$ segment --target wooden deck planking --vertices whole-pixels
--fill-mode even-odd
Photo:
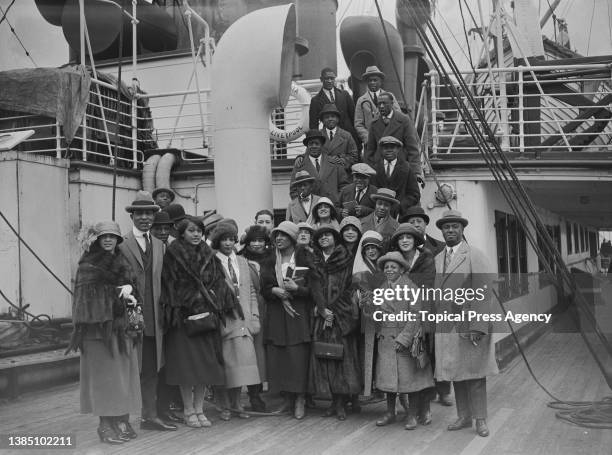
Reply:
[[[412,454],[518,455],[577,454],[608,455],[612,453],[612,431],[586,429],[568,424],[554,417],[555,411],[546,406],[550,399],[533,381],[521,359],[516,359],[499,375],[488,380],[490,438],[479,438],[472,429],[448,433],[445,426],[456,418],[456,410],[432,403],[433,425],[406,432],[400,422],[378,429],[373,422],[385,411],[384,402],[366,406],[360,415],[349,415],[345,422],[319,417],[328,402],[318,401],[322,409],[310,410],[305,420],[299,421],[286,416],[253,418],[246,421],[235,418],[228,422],[219,422],[218,413],[208,404],[206,410],[214,425],[208,429],[192,429],[184,427],[173,433],[139,431],[139,438],[127,444],[113,447],[100,444],[96,435],[97,417],[78,415],[78,386],[74,384],[27,395],[0,405],[0,434],[12,432],[29,433],[76,432],[78,451],[53,450],[53,454],[78,453],[149,454],[153,453],[188,454],[215,454],[260,455],[290,453],[294,455],[319,454],[331,455],[347,453],[353,455],[377,453]],[[575,401],[600,399],[611,393],[578,334],[549,333],[526,351],[537,378],[554,394],[563,399]],[[14,454],[26,454],[27,450],[14,450]]]

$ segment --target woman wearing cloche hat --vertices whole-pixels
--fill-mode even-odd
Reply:
[[[82,228],[79,238],[84,249],[78,266],[73,297],[73,316],[74,330],[68,350],[81,350],[80,365],[80,383],[81,413],[88,413],[99,416],[98,434],[101,441],[110,444],[121,444],[137,436],[129,422],[129,412],[140,412],[141,398],[137,346],[141,342],[142,324],[139,328],[129,324],[128,312],[137,311],[137,296],[132,288],[131,269],[123,255],[118,252],[117,245],[123,241],[119,227],[115,222],[106,221]]]

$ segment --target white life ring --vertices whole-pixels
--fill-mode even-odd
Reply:
[[[311,97],[308,91],[303,87],[292,81],[290,95],[294,97],[301,106],[301,115],[297,126],[290,130],[284,130],[275,126],[272,120],[271,115],[269,120],[270,138],[275,141],[284,142],[290,142],[298,138],[308,130],[309,126],[309,108],[311,100]]]

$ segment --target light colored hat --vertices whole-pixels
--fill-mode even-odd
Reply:
[[[410,267],[400,252],[394,251],[385,254],[377,260],[377,266],[382,270],[386,262],[391,261],[395,262],[402,266],[407,271]]]
[[[296,173],[292,185],[298,185],[299,183],[311,181],[315,181],[317,179],[316,178],[312,176],[309,172],[305,170],[301,170]]]
[[[352,174],[360,174],[369,176],[373,176],[376,175],[376,172],[372,167],[365,163],[356,163],[351,166],[351,170]]]
[[[341,222],[339,226],[339,230],[341,233],[343,229],[348,226],[352,226],[355,227],[360,234],[362,233],[362,225],[360,221],[357,217],[351,216],[347,216],[341,220]]]
[[[288,221],[283,221],[275,228],[271,232],[271,238],[274,238],[277,233],[281,232],[289,236],[295,243],[297,240],[298,231],[299,231],[298,227],[295,223]]]
[[[366,246],[371,245],[377,246],[381,250],[383,246],[383,238],[381,234],[373,230],[369,230],[364,233],[360,242],[362,248],[365,249]]]
[[[300,230],[305,229],[310,231],[312,235],[313,232],[314,233],[315,230],[313,226],[307,222],[304,221],[297,224],[298,230]]]
[[[403,234],[407,234],[413,237],[415,242],[415,246],[423,245],[424,239],[422,235],[415,227],[408,223],[401,223],[391,237],[389,245],[395,245],[398,240]]]
[[[118,244],[122,242],[123,240],[119,225],[113,221],[102,221],[95,224],[94,228],[96,235],[96,239],[103,235],[107,234],[111,234],[115,235],[118,239]]]
[[[138,191],[136,197],[131,205],[125,207],[125,210],[130,213],[134,212],[136,210],[151,210],[155,212],[159,211],[160,207],[155,203],[152,197],[149,192],[143,191]]]
[[[384,200],[393,204],[399,205],[401,203],[395,198],[397,193],[393,190],[386,188],[379,188],[376,193],[370,196],[371,199],[375,201],[379,199]]]
[[[392,144],[397,145],[400,147],[404,146],[403,145],[402,141],[392,136],[384,136],[379,140],[378,144],[381,146],[385,144]]]
[[[440,229],[442,229],[443,224],[451,222],[460,222],[465,228],[468,224],[468,220],[462,216],[461,212],[454,210],[448,210],[443,213],[441,218],[436,221],[436,226]]]
[[[383,79],[385,78],[385,74],[376,66],[368,66],[365,71],[361,76],[362,80],[367,80],[368,77],[373,76],[378,76],[382,78]]]

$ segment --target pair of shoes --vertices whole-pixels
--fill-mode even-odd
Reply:
[[[305,416],[305,400],[304,396],[298,396],[296,400],[295,405],[294,417],[298,420],[302,420]]]
[[[432,423],[432,416],[430,411],[427,411],[417,417],[417,422],[424,426],[429,425]]]
[[[201,428],[201,424],[196,413],[193,413],[189,414],[184,414],[184,420],[186,425],[193,428]]]
[[[395,415],[388,412],[384,414],[382,418],[376,421],[376,426],[385,426],[389,424],[393,423],[397,420]]]
[[[112,426],[118,437],[126,442],[137,437],[137,433],[133,429],[128,420],[115,420]]]
[[[140,425],[140,429],[145,430],[168,431],[177,431],[177,425],[167,423],[163,421],[158,417],[148,419],[142,419]]]
[[[476,430],[478,435],[482,437],[486,437],[489,436],[489,430],[485,419],[476,419]]]
[[[220,415],[220,419],[225,421],[229,421],[231,418],[231,412],[227,409],[225,409],[221,411]]]
[[[266,404],[261,398],[258,393],[257,395],[252,395],[250,398],[250,402],[252,411],[257,412],[266,412]]]
[[[417,422],[416,418],[413,414],[409,414],[406,419],[405,430],[413,430],[417,428]]]
[[[116,445],[123,444],[125,441],[119,438],[113,429],[109,425],[104,427],[98,427],[97,432],[101,442],[106,443],[112,445]]]
[[[454,431],[459,430],[465,428],[471,428],[472,426],[472,421],[471,417],[460,417],[453,423],[449,425],[448,424],[447,430],[450,431]]]
[[[171,410],[167,411],[169,412],[159,413],[158,414],[159,416],[163,421],[177,423],[184,423],[184,419],[176,414]]]
[[[453,402],[450,394],[444,394],[439,396],[439,403],[444,406],[453,406]]]
[[[212,424],[203,413],[197,413],[196,415],[201,427],[210,427],[213,425]]]

